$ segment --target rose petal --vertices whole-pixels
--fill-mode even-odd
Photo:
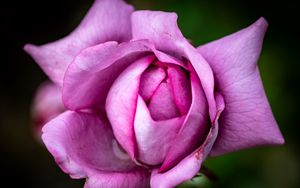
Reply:
[[[63,100],[66,107],[73,110],[77,110],[87,108],[104,108],[106,97],[109,90],[114,81],[123,70],[134,61],[140,57],[145,55],[145,53],[150,53],[150,49],[145,46],[145,41],[137,41],[133,42],[123,43],[119,45],[115,42],[108,42],[87,48],[80,53],[70,65],[66,72],[63,87]]]
[[[172,56],[177,57],[180,59],[182,54],[183,48],[185,46],[181,46],[183,40],[187,40],[183,36],[178,28],[177,23],[177,17],[176,13],[169,13],[158,11],[136,11],[131,15],[132,21],[132,29],[133,39],[147,39],[154,44],[157,49],[168,53]]]
[[[177,65],[188,70],[188,66],[187,63],[175,57],[173,57],[161,51],[156,49],[154,45],[151,43],[147,43],[149,44],[146,44],[152,51],[155,55],[159,61],[160,62],[167,64],[173,65]]]
[[[44,126],[42,138],[46,146],[64,172],[69,173],[74,178],[81,178],[89,176],[92,171],[129,171],[136,167],[127,154],[120,149],[114,137],[107,121],[108,120],[100,120],[96,115],[91,114],[67,111],[51,121]]]
[[[174,98],[174,100],[182,115],[186,115],[191,105],[192,96],[191,95],[191,86],[190,82],[189,77],[182,69],[177,66],[169,66],[167,70],[169,79],[170,79],[170,83],[172,87]]]
[[[133,63],[123,71],[115,81],[112,86],[107,96],[106,103],[106,111],[114,132],[116,138],[124,149],[128,152],[133,160],[135,156],[135,147],[134,124],[134,117],[136,112],[136,108],[138,93],[139,86],[141,74],[144,72],[154,59],[154,55],[150,55],[140,59]]]
[[[161,120],[165,120],[181,116],[180,112],[178,108],[175,103],[172,88],[169,80],[165,80],[167,81],[164,81],[160,84],[155,92],[149,102],[148,108],[150,112],[153,119],[157,121]]]
[[[94,183],[93,177],[98,177],[97,183],[102,182],[102,185],[110,186],[109,182],[113,177],[114,181],[114,185],[127,185],[129,176],[132,181],[132,185],[139,185],[139,181],[143,182],[147,181],[147,171],[139,168],[131,161],[129,156],[120,148],[114,138],[110,127],[107,120],[100,120],[97,116],[90,114],[67,111],[51,121],[43,127],[43,134],[42,138],[46,146],[64,172],[68,173],[73,178],[82,178],[89,177],[86,184],[90,187],[97,187]]]
[[[84,188],[101,188],[105,187],[114,188],[150,188],[150,183],[149,172],[148,172],[144,170],[137,170],[133,171],[124,173],[112,172],[108,174],[99,174],[89,177],[86,182],[84,186]]]
[[[54,82],[61,86],[62,84],[64,74],[67,67],[73,60],[76,55],[84,48],[108,41],[116,41],[121,42],[129,40],[131,37],[131,31],[130,16],[133,11],[132,7],[126,4],[121,0],[96,0],[91,8],[79,26],[69,35],[64,38],[54,42],[40,46],[37,46],[30,44],[24,46],[25,51],[31,55],[49,77]]]
[[[193,151],[203,143],[209,130],[209,120],[207,106],[207,102],[199,80],[195,72],[190,74],[191,79],[192,103],[183,125],[180,130],[177,136],[172,143],[171,147],[167,153],[166,158],[163,164],[160,168],[160,171],[164,171],[167,170],[178,163],[182,159]]]
[[[209,62],[214,72],[218,88],[224,97],[226,104],[226,108],[220,120],[220,132],[211,154],[218,155],[229,152],[258,145],[273,144],[282,144],[284,141],[273,115],[264,90],[258,70],[257,63],[261,49],[264,35],[267,27],[267,23],[265,19],[261,18],[251,26],[238,32],[200,47],[199,51]]]
[[[46,81],[41,85],[40,85],[37,91],[33,101],[32,108],[31,112],[33,121],[34,129],[34,133],[40,141],[42,132],[41,131],[42,127],[49,121],[61,113],[65,111],[65,108],[62,102],[62,98],[61,89],[57,86],[51,82]]]
[[[208,101],[209,107],[209,112],[211,120],[215,117],[216,113],[216,107],[214,99],[214,80],[213,73],[209,65],[201,55],[197,51],[193,46],[191,46],[181,33],[177,25],[177,15],[174,13],[168,13],[156,11],[137,11],[132,14],[132,33],[134,39],[148,39],[154,44],[157,49],[172,55],[173,56],[179,58],[184,57],[190,61],[197,73],[199,77],[205,94]]]
[[[139,94],[142,96],[145,101],[148,101],[152,96],[157,89],[159,85],[165,78],[167,76],[165,71],[163,68],[155,66],[150,66],[149,68],[145,70],[141,77],[140,82]]]
[[[150,113],[144,101],[140,95],[138,98],[137,106],[134,123],[134,130],[135,132],[138,151],[138,157],[139,161],[149,165],[157,165],[162,163],[166,155],[167,151],[168,151],[182,124],[186,116],[166,120],[160,121],[154,121],[151,117]]]
[[[217,113],[212,124],[212,126],[206,139],[202,145],[189,155],[179,162],[176,166],[169,170],[165,172],[161,173],[159,169],[155,169],[152,171],[150,183],[152,188],[172,188],[187,180],[189,180],[195,176],[199,171],[202,163],[205,159],[209,153],[216,139],[218,132],[218,119],[221,113],[224,108],[224,103],[223,99],[221,95],[217,95],[216,100],[216,105]]]

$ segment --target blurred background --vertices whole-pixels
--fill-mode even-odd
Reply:
[[[296,2],[291,0],[279,1],[244,1],[234,0],[222,1],[212,0],[208,1],[200,0],[128,0],[138,9],[145,9],[169,11],[177,12],[179,19],[179,25],[184,35],[197,46],[216,39],[246,27],[263,15],[268,21],[269,26],[259,64],[265,88],[275,116],[286,140],[286,145],[277,147],[267,147],[250,149],[207,160],[204,165],[216,174],[220,180],[213,182],[200,180],[204,187],[273,188],[293,188],[300,187],[299,142],[299,119],[300,93],[299,89],[300,73],[299,50],[299,8]],[[66,35],[75,28],[93,2],[92,0],[45,0],[41,1],[35,0],[19,1],[3,1],[0,6],[1,32],[1,64],[0,121],[1,183],[9,183],[9,187],[54,188],[82,187],[84,181],[78,180],[72,180],[58,168],[53,159],[43,146],[35,138],[32,133],[30,117],[30,107],[36,88],[47,78],[30,57],[21,49],[25,43],[43,44],[60,38]],[[197,187],[197,180],[185,183],[184,187]]]

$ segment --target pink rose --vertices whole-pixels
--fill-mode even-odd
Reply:
[[[282,144],[284,140],[277,125],[266,97],[256,63],[259,57],[267,22],[262,18],[243,30],[197,48],[193,47],[183,36],[177,27],[177,14],[155,11],[133,11],[132,7],[119,0],[96,0],[94,4],[80,25],[68,36],[60,40],[42,46],[26,45],[25,49],[36,61],[55,84],[62,89],[62,100],[68,110],[44,125],[42,138],[46,146],[62,170],[73,178],[86,178],[85,188],[112,187],[173,187],[196,175],[203,161],[209,155],[215,156],[249,147],[270,144]]]
[[[33,132],[34,134],[37,138],[39,141],[41,138],[42,132],[41,130],[44,124],[46,123],[61,113],[65,111],[65,108],[62,102],[61,97],[61,92],[59,87],[54,84],[50,82],[44,82],[44,83],[40,85],[37,91],[33,102],[31,111],[33,122]]]

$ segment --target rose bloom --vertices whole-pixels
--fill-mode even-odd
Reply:
[[[65,109],[61,99],[61,93],[60,88],[56,85],[50,82],[46,81],[46,82],[42,83],[37,90],[32,106],[31,113],[32,118],[33,122],[33,132],[36,137],[39,141],[41,141],[42,129],[43,125],[61,113],[65,111]]]
[[[121,0],[96,0],[92,7],[78,27],[70,34],[64,38],[54,42],[40,46],[28,44],[23,48],[29,53],[58,88],[58,94],[67,110],[47,123],[43,128],[42,140],[62,170],[73,178],[86,178],[85,188],[114,187],[143,187],[164,188],[173,187],[194,177],[200,169],[202,163],[208,155],[215,156],[253,146],[273,144],[283,144],[284,140],[274,118],[263,88],[257,64],[267,24],[265,19],[261,18],[247,28],[225,37],[196,48],[186,40],[178,28],[176,14],[157,11],[134,11],[132,7]],[[44,103],[47,97],[42,97],[36,101],[44,104],[50,108],[56,105]],[[36,116],[44,114],[37,109]]]

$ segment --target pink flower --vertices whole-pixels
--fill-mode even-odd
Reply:
[[[197,48],[193,47],[183,36],[177,27],[177,14],[155,11],[133,11],[132,7],[119,0],[97,0],[80,25],[68,36],[55,42],[40,46],[26,44],[25,49],[37,62],[53,82],[62,89],[63,102],[68,110],[44,125],[42,138],[46,146],[62,170],[73,178],[86,178],[85,188],[112,187],[173,187],[193,177],[199,170],[202,162],[209,155],[216,156],[237,150],[254,146],[270,144],[282,144],[284,140],[273,116],[265,94],[256,63],[260,53],[267,22],[262,18],[243,30]]]
[[[41,128],[42,130],[43,125],[58,115],[65,111],[61,98],[61,92],[59,87],[54,84],[50,82],[46,82],[40,85],[38,89],[34,98],[31,111],[33,122],[33,132],[36,136],[39,141],[41,138],[42,133]]]

